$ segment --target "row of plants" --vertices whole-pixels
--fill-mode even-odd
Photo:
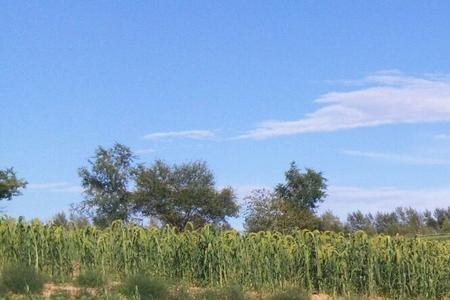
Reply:
[[[265,232],[242,234],[232,230],[224,231],[207,226],[198,230],[187,228],[183,231],[177,231],[174,227],[148,228],[115,222],[109,228],[101,229],[90,226],[83,228],[64,228],[59,226],[6,220],[0,222],[0,266],[20,261],[55,280],[64,281],[71,280],[75,275],[91,270],[96,270],[118,282],[134,274],[143,274],[191,286],[210,287],[224,287],[235,283],[247,289],[265,289],[274,290],[294,286],[298,286],[311,293],[322,292],[333,295],[375,295],[408,298],[417,297],[440,298],[450,294],[450,249],[447,243],[416,238],[393,237],[381,235],[370,237],[363,232],[347,235],[329,232],[296,231],[291,234],[282,234],[275,232]]]
[[[106,276],[97,271],[87,271],[82,273],[75,277],[73,281],[62,284],[59,286],[51,283],[51,279],[45,274],[38,272],[32,267],[22,264],[12,264],[3,268],[0,275],[0,299],[83,299],[87,300],[92,299],[109,299],[113,300],[118,299],[143,300],[211,300],[215,299],[232,300],[236,300],[245,299],[245,294],[241,286],[235,285],[231,285],[221,289],[207,289],[200,292],[190,293],[184,286],[177,286],[161,279],[151,277],[145,274],[135,274],[126,276],[121,283],[110,282]],[[46,283],[55,288],[43,293]]]

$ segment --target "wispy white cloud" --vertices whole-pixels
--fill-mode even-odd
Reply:
[[[81,186],[72,184],[65,182],[51,182],[49,183],[31,183],[27,185],[27,188],[37,190],[43,190],[51,192],[58,192],[77,193],[81,193],[83,192],[83,188]]]
[[[434,136],[435,139],[442,140],[450,140],[450,134],[446,134],[442,133],[443,134],[438,134]]]
[[[216,135],[214,131],[208,130],[187,130],[183,131],[177,131],[157,132],[148,134],[142,137],[144,139],[151,139],[151,140],[167,138],[184,138],[199,139],[203,139],[214,138]]]
[[[147,148],[145,149],[140,149],[133,151],[137,154],[142,154],[140,155],[149,154],[156,152],[156,150],[151,148]]]
[[[348,213],[360,210],[364,212],[391,211],[398,207],[412,207],[418,210],[432,209],[440,207],[446,207],[450,206],[450,187],[436,188],[410,189],[405,189],[393,187],[383,187],[365,188],[349,186],[330,186],[328,190],[328,197],[322,206],[321,211],[331,210],[342,218],[346,218]]]
[[[379,152],[367,152],[359,151],[345,150],[341,152],[346,155],[352,156],[363,157],[371,159],[384,160],[399,163],[415,165],[450,165],[450,160],[446,159],[432,158],[427,157],[417,156],[406,154],[381,153]]]
[[[419,77],[409,76],[397,71],[383,71],[371,75],[357,81],[357,85],[353,90],[344,92],[328,92],[314,101],[324,106],[323,107],[307,115],[303,118],[291,121],[270,121],[262,122],[258,127],[239,136],[237,138],[256,139],[263,139],[278,136],[299,134],[311,132],[327,132],[362,127],[368,127],[389,124],[403,123],[450,122],[450,78],[443,76],[425,76]]]

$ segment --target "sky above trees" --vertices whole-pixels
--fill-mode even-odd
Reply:
[[[81,200],[81,183],[76,170],[85,164],[99,144],[108,147],[118,142],[128,145],[149,165],[157,159],[173,163],[205,159],[214,172],[218,186],[234,186],[241,199],[255,188],[272,187],[283,180],[283,172],[294,159],[300,168],[309,167],[321,171],[328,180],[328,196],[321,209],[330,209],[342,217],[353,211],[391,210],[398,206],[411,206],[420,209],[450,206],[450,45],[448,41],[450,21],[447,15],[450,5],[447,1],[407,3],[309,2],[237,2],[215,3],[205,1],[193,3],[186,2],[120,3],[6,3],[0,13],[0,88],[2,117],[0,121],[0,168],[14,167],[18,174],[29,182],[23,195],[4,205],[9,215],[47,218]],[[231,221],[235,227],[242,227],[242,219]]]

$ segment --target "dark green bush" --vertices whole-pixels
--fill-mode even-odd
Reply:
[[[95,271],[85,271],[81,273],[80,273],[76,279],[76,284],[81,287],[97,288],[102,287],[104,286],[106,282],[105,278],[101,272]]]
[[[167,299],[168,295],[168,286],[166,282],[160,279],[154,278],[144,274],[136,274],[128,277],[125,280],[122,287],[122,293],[130,298],[139,295],[141,300],[150,300]]]
[[[37,272],[36,272],[34,268],[23,264],[11,264],[3,268],[1,276],[0,285],[5,291],[10,292],[21,294],[30,293],[38,293],[42,291],[44,284],[46,280],[45,276]]]
[[[180,286],[178,286],[170,291],[170,295],[168,296],[167,300],[193,300],[193,298],[189,293],[189,291],[187,287],[182,285]]]
[[[272,300],[307,300],[309,299],[309,295],[303,290],[299,288],[289,288],[277,293],[276,293],[269,298]]]
[[[207,289],[197,297],[201,300],[244,300],[245,298],[245,294],[241,286],[236,284],[233,284],[221,289]]]

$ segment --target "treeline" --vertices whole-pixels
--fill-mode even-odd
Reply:
[[[208,224],[221,228],[229,228],[228,217],[238,217],[240,210],[234,190],[230,187],[220,188],[216,186],[214,175],[205,162],[199,161],[170,165],[163,161],[157,160],[149,165],[137,162],[137,158],[127,146],[115,143],[111,148],[97,147],[94,157],[88,160],[88,165],[78,170],[84,192],[84,201],[73,206],[71,215],[68,219],[63,212],[55,216],[51,221],[64,226],[70,223],[82,226],[92,223],[99,227],[107,227],[115,220],[120,220],[125,223],[140,223],[144,220],[156,226],[169,225],[181,230],[189,223],[198,228]],[[362,230],[370,234],[408,235],[450,233],[450,208],[421,212],[411,208],[398,208],[392,212],[363,213],[359,211],[350,214],[343,223],[331,210],[319,215],[317,210],[326,197],[326,179],[321,173],[311,169],[300,170],[294,161],[285,173],[285,180],[270,190],[254,190],[245,199],[246,206],[244,214],[245,220],[244,226],[247,232],[270,231],[290,232],[296,229],[304,229],[341,232],[351,232]],[[26,187],[26,181],[17,177],[13,168],[0,171],[0,200],[10,200]]]

